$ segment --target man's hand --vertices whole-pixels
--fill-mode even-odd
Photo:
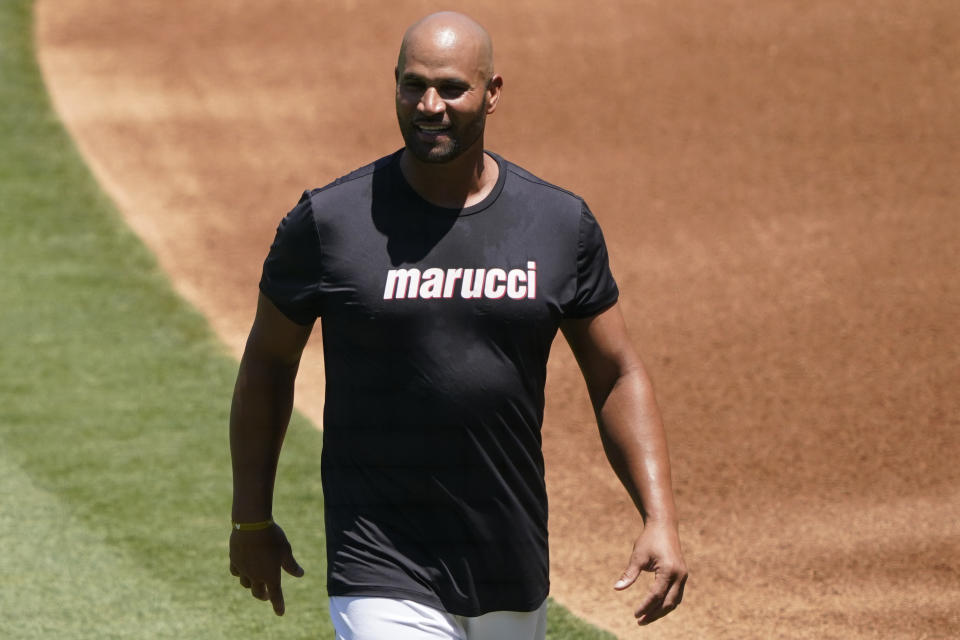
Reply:
[[[648,594],[634,614],[639,625],[646,625],[666,615],[680,604],[688,572],[682,554],[676,527],[648,524],[639,538],[635,542],[629,564],[614,587],[618,591],[626,589],[636,581],[642,571],[654,572],[655,578]]]
[[[282,529],[275,523],[268,528],[258,531],[232,531],[230,539],[230,573],[238,577],[242,586],[251,590],[252,595],[258,599],[271,602],[276,615],[280,616],[284,614],[285,607],[281,586],[281,568],[291,575],[297,577],[303,577],[304,571],[294,559],[291,547]]]

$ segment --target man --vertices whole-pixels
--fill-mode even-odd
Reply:
[[[643,571],[655,572],[654,585],[635,611],[639,624],[651,623],[680,604],[686,575],[678,537],[665,438],[648,377],[627,336],[601,233],[585,202],[483,149],[485,119],[496,110],[504,81],[494,72],[491,40],[482,27],[464,15],[447,12],[427,16],[405,32],[396,70],[396,110],[405,148],[307,194],[283,220],[265,263],[257,312],[238,375],[231,416],[234,489],[231,571],[257,598],[271,601],[278,616],[284,612],[279,569],[302,576],[283,531],[272,521],[272,496],[277,460],[292,407],[294,377],[314,320],[321,318],[327,382],[322,460],[331,614],[339,639],[418,638],[544,638],[548,587],[547,510],[540,443],[547,355],[558,328],[569,342],[583,372],[609,460],[646,522],[616,589],[627,589]]]

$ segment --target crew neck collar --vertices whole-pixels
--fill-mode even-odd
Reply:
[[[498,174],[497,181],[489,193],[479,203],[461,208],[449,208],[436,205],[423,198],[420,194],[416,192],[403,175],[399,161],[404,149],[400,149],[393,156],[391,164],[395,178],[407,195],[426,211],[439,215],[463,217],[479,213],[494,203],[502,191],[506,177],[506,162],[502,157],[486,149],[484,152],[496,161],[498,166]]]

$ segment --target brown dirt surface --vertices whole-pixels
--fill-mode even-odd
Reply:
[[[670,435],[683,538],[692,574],[681,609],[641,632],[629,615],[639,589],[615,595],[611,587],[624,565],[640,522],[603,458],[585,391],[568,349],[558,341],[550,370],[545,438],[551,508],[553,595],[579,615],[626,638],[950,638],[960,633],[960,267],[956,249],[960,238],[960,13],[954,0],[771,1],[459,2],[457,6],[489,26],[506,83],[502,105],[489,124],[489,146],[536,173],[585,196],[605,229],[633,334],[654,378]],[[319,186],[400,146],[392,105],[392,73],[402,28],[439,4],[421,1],[167,0],[109,3],[92,0],[39,0],[36,9],[40,60],[56,106],[97,176],[179,287],[238,355],[251,321],[260,266],[277,223],[305,188]],[[321,355],[314,345],[306,356],[297,404],[319,424],[323,384]]]

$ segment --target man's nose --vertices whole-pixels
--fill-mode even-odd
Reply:
[[[418,106],[419,110],[423,113],[432,115],[444,112],[445,104],[435,87],[428,87],[422,96]]]

